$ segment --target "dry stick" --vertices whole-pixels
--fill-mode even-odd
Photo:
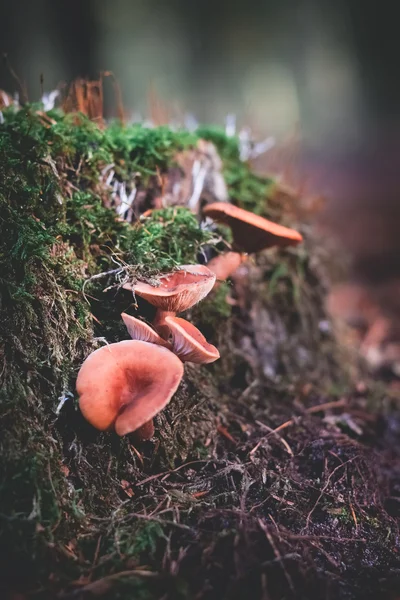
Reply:
[[[328,477],[326,484],[323,487],[318,498],[317,499],[312,509],[307,516],[306,523],[304,530],[308,529],[309,523],[312,515],[322,497],[329,485],[331,479],[334,474],[341,468],[349,463],[353,461],[358,457],[356,456],[343,463],[339,465],[332,471]]]
[[[141,463],[142,467],[144,467],[144,464],[143,457],[139,451],[136,448],[132,443],[130,446],[131,450],[133,450],[136,455]]]
[[[347,401],[344,397],[341,400],[328,402],[324,404],[314,406],[307,409],[305,411],[306,414],[311,414],[334,408],[342,407],[347,405]],[[295,424],[295,419],[290,419],[279,426],[275,429],[270,432],[272,433],[276,433],[291,426]]]
[[[117,109],[118,117],[122,124],[123,125],[125,125],[125,115],[124,104],[122,100],[122,96],[121,87],[114,74],[110,72],[110,76],[112,77],[114,89],[114,92],[117,103]]]
[[[166,476],[178,471],[183,468],[190,465],[198,463],[204,463],[211,462],[208,460],[194,460],[196,461],[191,461],[182,465],[181,465],[175,469],[157,474],[151,476],[137,483],[136,486],[140,486],[160,477]]]
[[[9,62],[7,53],[3,53],[3,64],[17,84],[20,90],[21,96],[21,103],[24,104],[28,102],[28,95],[27,91],[26,86],[21,80],[16,73]]]
[[[292,456],[294,456],[294,454],[291,448],[286,440],[279,435],[278,435],[276,430],[274,430],[260,421],[256,419],[256,423],[261,427],[265,429],[270,433],[275,435],[275,436],[283,445],[288,453]],[[251,452],[255,451],[254,448]]]
[[[227,439],[236,446],[237,442],[234,437],[230,434],[226,427],[222,426],[224,425],[219,424],[218,426],[217,424],[217,432],[224,436]]]
[[[83,592],[90,592],[93,594],[101,595],[108,591],[112,582],[124,577],[154,578],[157,578],[161,576],[159,573],[150,571],[141,570],[128,570],[109,575],[84,585],[66,596],[60,596],[60,598],[72,598],[78,595],[80,597]]]
[[[297,540],[301,541],[302,540],[308,541],[313,540],[328,540],[343,543],[353,542],[354,543],[367,543],[367,539],[363,538],[342,538],[333,536],[317,535],[288,534],[285,533],[284,536],[285,539]]]
[[[167,496],[165,496],[158,504],[154,510],[152,510],[148,516],[151,517],[161,513],[157,512],[160,510],[162,506],[167,501]]]
[[[328,561],[333,567],[337,569],[340,565],[321,545],[314,540],[309,540],[310,545],[317,549],[317,550],[325,556]]]
[[[349,503],[352,516],[355,524],[356,530],[357,532],[358,527],[358,523],[355,511],[353,506],[351,502]]]
[[[260,440],[256,445],[249,453],[250,457],[251,456],[257,451],[260,446],[262,442],[262,440]]]
[[[265,534],[270,545],[271,546],[276,557],[281,566],[287,580],[290,588],[293,593],[295,592],[292,580],[287,570],[278,547],[277,547],[273,538],[269,532],[268,528],[261,518],[257,520],[261,529]]]
[[[270,518],[274,525],[276,529],[278,535],[281,540],[289,539],[294,540],[305,541],[318,540],[329,540],[336,541],[342,543],[352,542],[355,543],[367,543],[367,539],[363,538],[342,538],[334,536],[324,535],[313,535],[295,534],[291,533],[285,528],[282,525],[280,530],[278,525],[270,513],[268,513],[268,517]]]
[[[100,548],[102,537],[102,535],[100,534],[97,542],[94,556],[91,569],[89,575],[88,573],[88,578],[89,582],[91,581],[93,574],[93,572],[97,564],[99,556]]]
[[[184,524],[179,523],[171,520],[163,520],[156,517],[145,515],[138,513],[129,513],[126,518],[131,518],[131,517],[144,520],[149,521],[157,522],[163,525],[168,525],[172,526],[189,531],[193,532],[193,528],[190,527]]]

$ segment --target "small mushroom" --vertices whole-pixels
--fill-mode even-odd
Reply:
[[[142,297],[158,309],[153,324],[158,333],[165,338],[169,335],[169,331],[165,324],[165,317],[169,314],[174,315],[188,309],[203,299],[211,290],[214,285],[216,277],[205,265],[182,265],[179,270],[163,275],[159,279],[158,285],[154,286],[144,282],[138,282],[134,284],[124,284],[124,289],[132,290],[136,294]]]
[[[228,203],[222,202],[218,202],[207,205],[203,210],[204,215],[210,217],[216,221],[226,224],[231,228],[234,241],[234,245],[238,250],[250,253],[254,253],[273,246],[284,247],[300,243],[303,239],[300,233],[294,230],[272,222],[262,217]]]
[[[228,278],[237,270],[240,265],[248,259],[248,255],[236,252],[226,252],[226,253],[218,255],[213,258],[207,263],[207,267],[216,275],[216,282],[214,285],[214,289],[216,289],[220,281],[224,281]]]
[[[157,332],[149,325],[142,321],[132,316],[122,312],[121,316],[127,328],[128,332],[132,339],[151,343],[170,348],[170,344],[165,340],[159,336]]]
[[[184,362],[189,362],[201,364],[206,364],[216,361],[220,356],[218,349],[214,346],[208,343],[200,331],[193,325],[184,319],[177,317],[169,316],[165,317],[165,322],[169,329],[170,334],[172,337],[172,351]]]
[[[154,429],[152,423],[152,418],[166,406],[177,389],[183,375],[183,364],[168,348],[142,341],[130,340],[107,345],[95,351],[86,358],[79,372],[76,385],[79,396],[79,406],[84,417],[95,427],[100,430],[115,428],[116,433],[121,436],[136,431],[141,439],[148,439],[153,435]]]

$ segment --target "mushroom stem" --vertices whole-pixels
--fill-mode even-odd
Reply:
[[[154,328],[161,337],[165,340],[167,340],[170,334],[169,328],[165,321],[166,317],[171,316],[175,316],[177,313],[170,311],[165,311],[161,309],[158,309],[152,324]]]
[[[153,419],[151,419],[135,431],[134,434],[135,439],[139,442],[149,440],[153,437],[155,432],[154,423]]]

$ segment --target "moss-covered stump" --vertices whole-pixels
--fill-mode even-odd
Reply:
[[[186,314],[220,350],[221,360],[207,367],[185,366],[185,377],[167,409],[156,418],[156,437],[135,446],[133,438],[95,431],[79,414],[74,379],[83,360],[96,347],[128,337],[120,317],[122,310],[151,319],[155,310],[120,287],[123,282],[138,277],[156,280],[158,275],[181,264],[201,262],[230,245],[226,231],[200,226],[196,215],[185,207],[168,206],[196,200],[196,214],[203,202],[221,198],[215,190],[227,190],[231,201],[277,220],[288,221],[276,200],[274,181],[253,174],[249,165],[241,161],[238,141],[211,127],[195,133],[114,124],[102,129],[80,114],[45,113],[38,105],[3,110],[0,128],[0,355],[1,359],[0,588],[3,598],[80,598],[93,597],[154,599],[325,598],[389,598],[399,587],[398,533],[400,497],[400,426],[386,390],[361,381],[358,363],[338,347],[323,305],[326,290],[323,249],[304,226],[305,244],[297,249],[266,252],[242,265],[230,282],[222,285]],[[196,160],[208,165],[206,184],[195,197],[190,173]],[[218,148],[222,164],[214,150],[199,139],[210,141]]]

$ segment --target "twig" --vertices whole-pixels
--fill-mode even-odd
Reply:
[[[256,420],[256,423],[261,427],[265,429],[270,433],[274,434],[277,439],[281,442],[287,451],[292,457],[294,454],[291,448],[286,440],[279,435],[277,434],[277,430],[274,430],[260,421]]]
[[[217,430],[218,432],[236,446],[237,442],[229,432],[226,427],[222,426],[224,425],[219,424],[218,426],[217,424]]]
[[[347,402],[348,401],[344,398],[337,401],[333,401],[311,407],[305,410],[305,414],[312,414],[323,411],[344,406],[346,406]],[[271,431],[271,434],[276,433],[291,426],[295,424],[296,420],[294,419],[290,419]]]
[[[342,543],[346,543],[351,542],[356,543],[360,542],[361,543],[367,543],[367,539],[363,538],[342,538],[333,536],[317,535],[288,534],[285,533],[284,536],[285,539],[297,540],[301,541],[302,540],[307,541],[319,539],[322,540],[330,540]]]
[[[21,104],[28,102],[28,96],[26,86],[21,80],[9,62],[7,53],[3,53],[3,62],[5,67],[8,71],[17,84],[20,90],[21,96]]]
[[[252,456],[257,451],[260,446],[262,442],[262,440],[260,440],[249,453],[249,456]]]
[[[58,595],[59,598],[66,600],[70,598],[81,597],[83,593],[88,592],[95,595],[102,595],[108,592],[113,582],[121,578],[128,577],[151,578],[158,578],[162,576],[159,573],[151,571],[141,570],[128,570],[106,576],[88,584],[80,585],[80,587],[72,592],[62,593]],[[76,585],[79,585],[79,582],[75,582]]]
[[[293,593],[295,592],[292,580],[287,570],[283,560],[282,556],[271,535],[268,530],[268,528],[261,518],[257,520],[261,529],[265,534],[269,543],[272,548],[277,560],[280,564],[287,580],[290,588]]]
[[[307,516],[306,523],[304,530],[308,529],[309,523],[312,515],[325,492],[329,485],[331,479],[336,472],[341,468],[351,462],[355,460],[358,457],[354,457],[339,465],[329,474],[328,478],[319,495],[313,507]]]
[[[314,540],[309,540],[311,546],[315,547],[321,553],[325,556],[328,561],[333,567],[337,569],[339,567],[339,563],[318,543]]]
[[[355,525],[357,531],[358,528],[358,523],[355,511],[353,506],[351,502],[349,503],[350,507],[350,509]]]
[[[250,384],[241,394],[238,399],[237,402],[239,402],[246,399],[250,394],[253,390],[253,389],[259,385],[260,381],[256,378]]]
[[[192,528],[186,525],[169,520],[165,520],[152,516],[147,515],[143,515],[139,513],[130,513],[122,520],[126,520],[132,517],[148,521],[152,521],[160,523],[162,525],[168,525],[172,526],[192,532],[193,530]],[[172,510],[171,508],[167,510]]]
[[[109,71],[104,71],[102,75],[105,77],[111,77],[113,85],[116,101],[117,111],[118,117],[123,126],[125,123],[125,113],[123,104],[121,88],[119,83],[113,72]]]
[[[92,578],[93,572],[97,564],[99,556],[100,548],[102,537],[102,535],[100,534],[97,542],[94,556],[90,573],[89,572],[88,578],[89,582]]]
[[[137,483],[136,486],[140,486],[160,477],[167,476],[173,473],[178,471],[183,468],[190,465],[198,463],[206,463],[210,461],[208,460],[196,460],[183,464],[176,468],[169,471],[153,475]]]
[[[87,296],[85,294],[85,288],[87,284],[91,281],[93,281],[104,277],[110,275],[111,275],[124,272],[124,267],[119,267],[119,268],[96,274],[85,280],[82,287],[82,293],[87,303],[89,304],[91,303],[87,300]]]

